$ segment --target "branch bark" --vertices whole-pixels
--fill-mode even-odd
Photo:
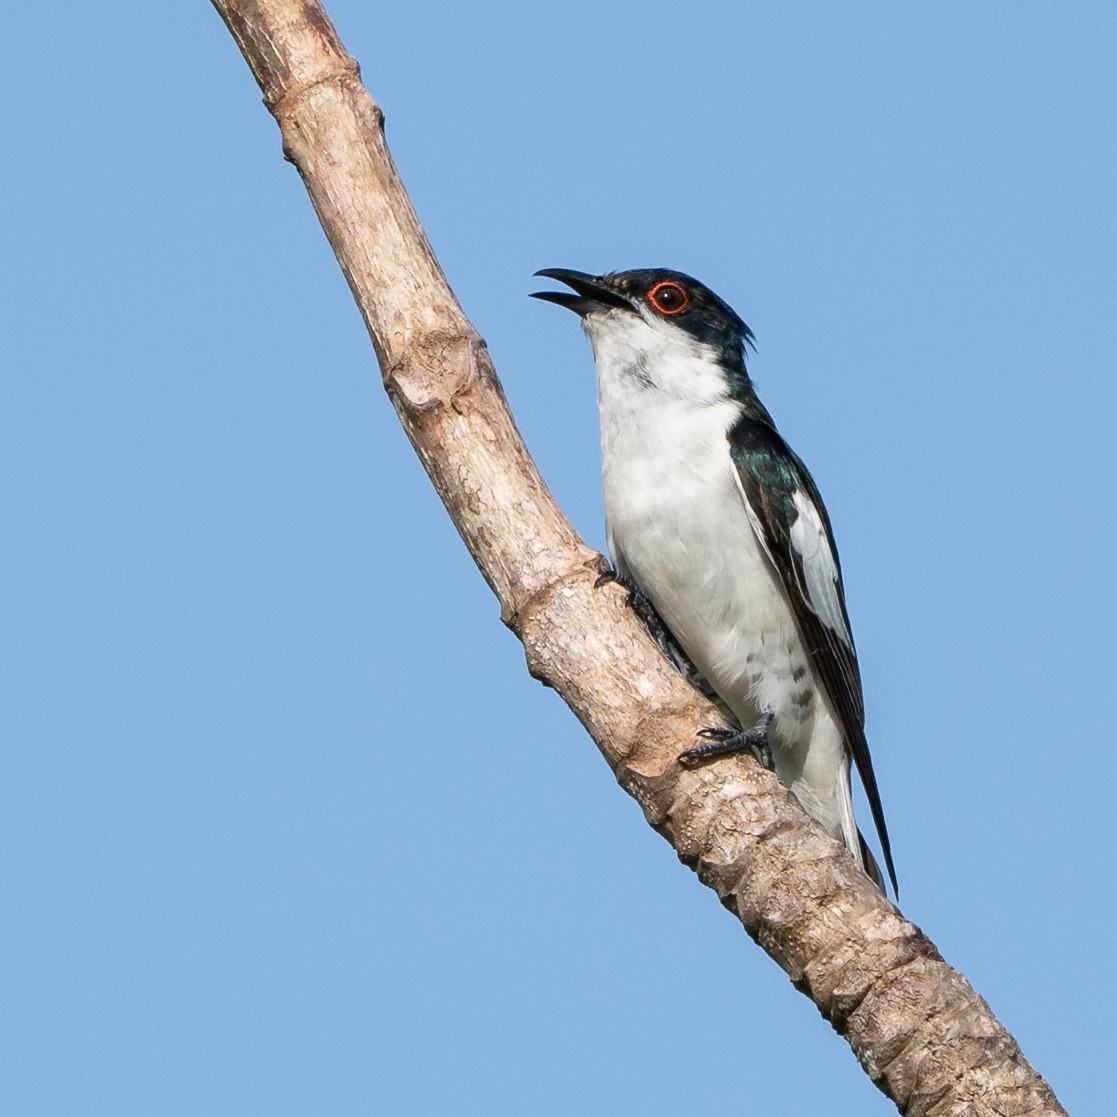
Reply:
[[[517,430],[483,341],[463,313],[434,257],[386,146],[380,111],[360,81],[359,71],[317,0],[212,0],[244,55],[281,130],[285,155],[297,167],[367,325],[391,402],[470,552],[501,604],[502,618],[522,640],[530,674],[558,691],[591,734],[621,785],[640,803],[647,819],[847,1040],[868,1075],[906,1115],[935,1117],[1036,1117],[1066,1112],[965,978],[943,961],[932,942],[877,891],[840,846],[811,821],[773,775],[745,756],[690,771],[675,763],[701,726],[717,722],[718,713],[669,666],[614,584],[594,588],[602,558],[580,539],[550,496]]]

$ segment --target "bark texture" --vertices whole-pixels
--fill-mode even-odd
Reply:
[[[368,327],[389,396],[408,435],[481,572],[500,601],[503,619],[523,641],[530,673],[560,693],[591,734],[622,786],[639,801],[648,820],[847,1040],[868,1075],[906,1114],[933,1117],[1037,1117],[1065,1111],[967,980],[944,962],[931,941],[876,890],[840,846],[811,821],[773,775],[744,756],[688,771],[675,762],[703,725],[718,723],[718,713],[668,665],[614,583],[594,588],[602,558],[582,541],[558,509],[522,442],[483,342],[464,315],[422,231],[385,143],[381,114],[317,0],[212,0],[243,53],[281,130],[284,152],[298,169]]]

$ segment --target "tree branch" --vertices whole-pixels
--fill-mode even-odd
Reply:
[[[1015,1117],[1065,1113],[1051,1091],[964,977],[943,961],[932,943],[876,890],[840,845],[809,819],[774,776],[745,756],[690,771],[675,763],[701,726],[717,722],[718,714],[665,660],[615,584],[595,585],[602,558],[584,544],[556,506],[521,439],[483,342],[460,308],[429,246],[385,144],[381,114],[317,0],[212,0],[243,52],[280,127],[285,155],[297,167],[371,335],[389,398],[470,552],[501,604],[502,618],[523,641],[530,673],[561,694],[596,741],[621,785],[640,803],[648,820],[847,1040],[867,1073],[906,1115]]]

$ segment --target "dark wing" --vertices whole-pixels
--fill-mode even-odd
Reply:
[[[756,415],[745,414],[728,433],[731,452],[753,527],[782,581],[806,647],[838,718],[867,795],[894,891],[896,876],[879,792],[864,731],[864,708],[860,675],[845,602],[840,567],[830,522],[819,492],[806,467],[783,440],[761,408]]]

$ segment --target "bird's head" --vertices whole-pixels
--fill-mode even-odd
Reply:
[[[639,269],[596,276],[568,269],[544,269],[535,274],[565,283],[572,291],[535,292],[534,297],[566,307],[579,315],[593,345],[599,368],[605,365],[637,369],[651,379],[653,385],[673,392],[701,389],[698,380],[687,379],[685,366],[693,367],[695,362],[719,370],[721,394],[749,390],[744,355],[745,347],[753,343],[752,332],[731,307],[702,283],[683,273],[667,269]]]

